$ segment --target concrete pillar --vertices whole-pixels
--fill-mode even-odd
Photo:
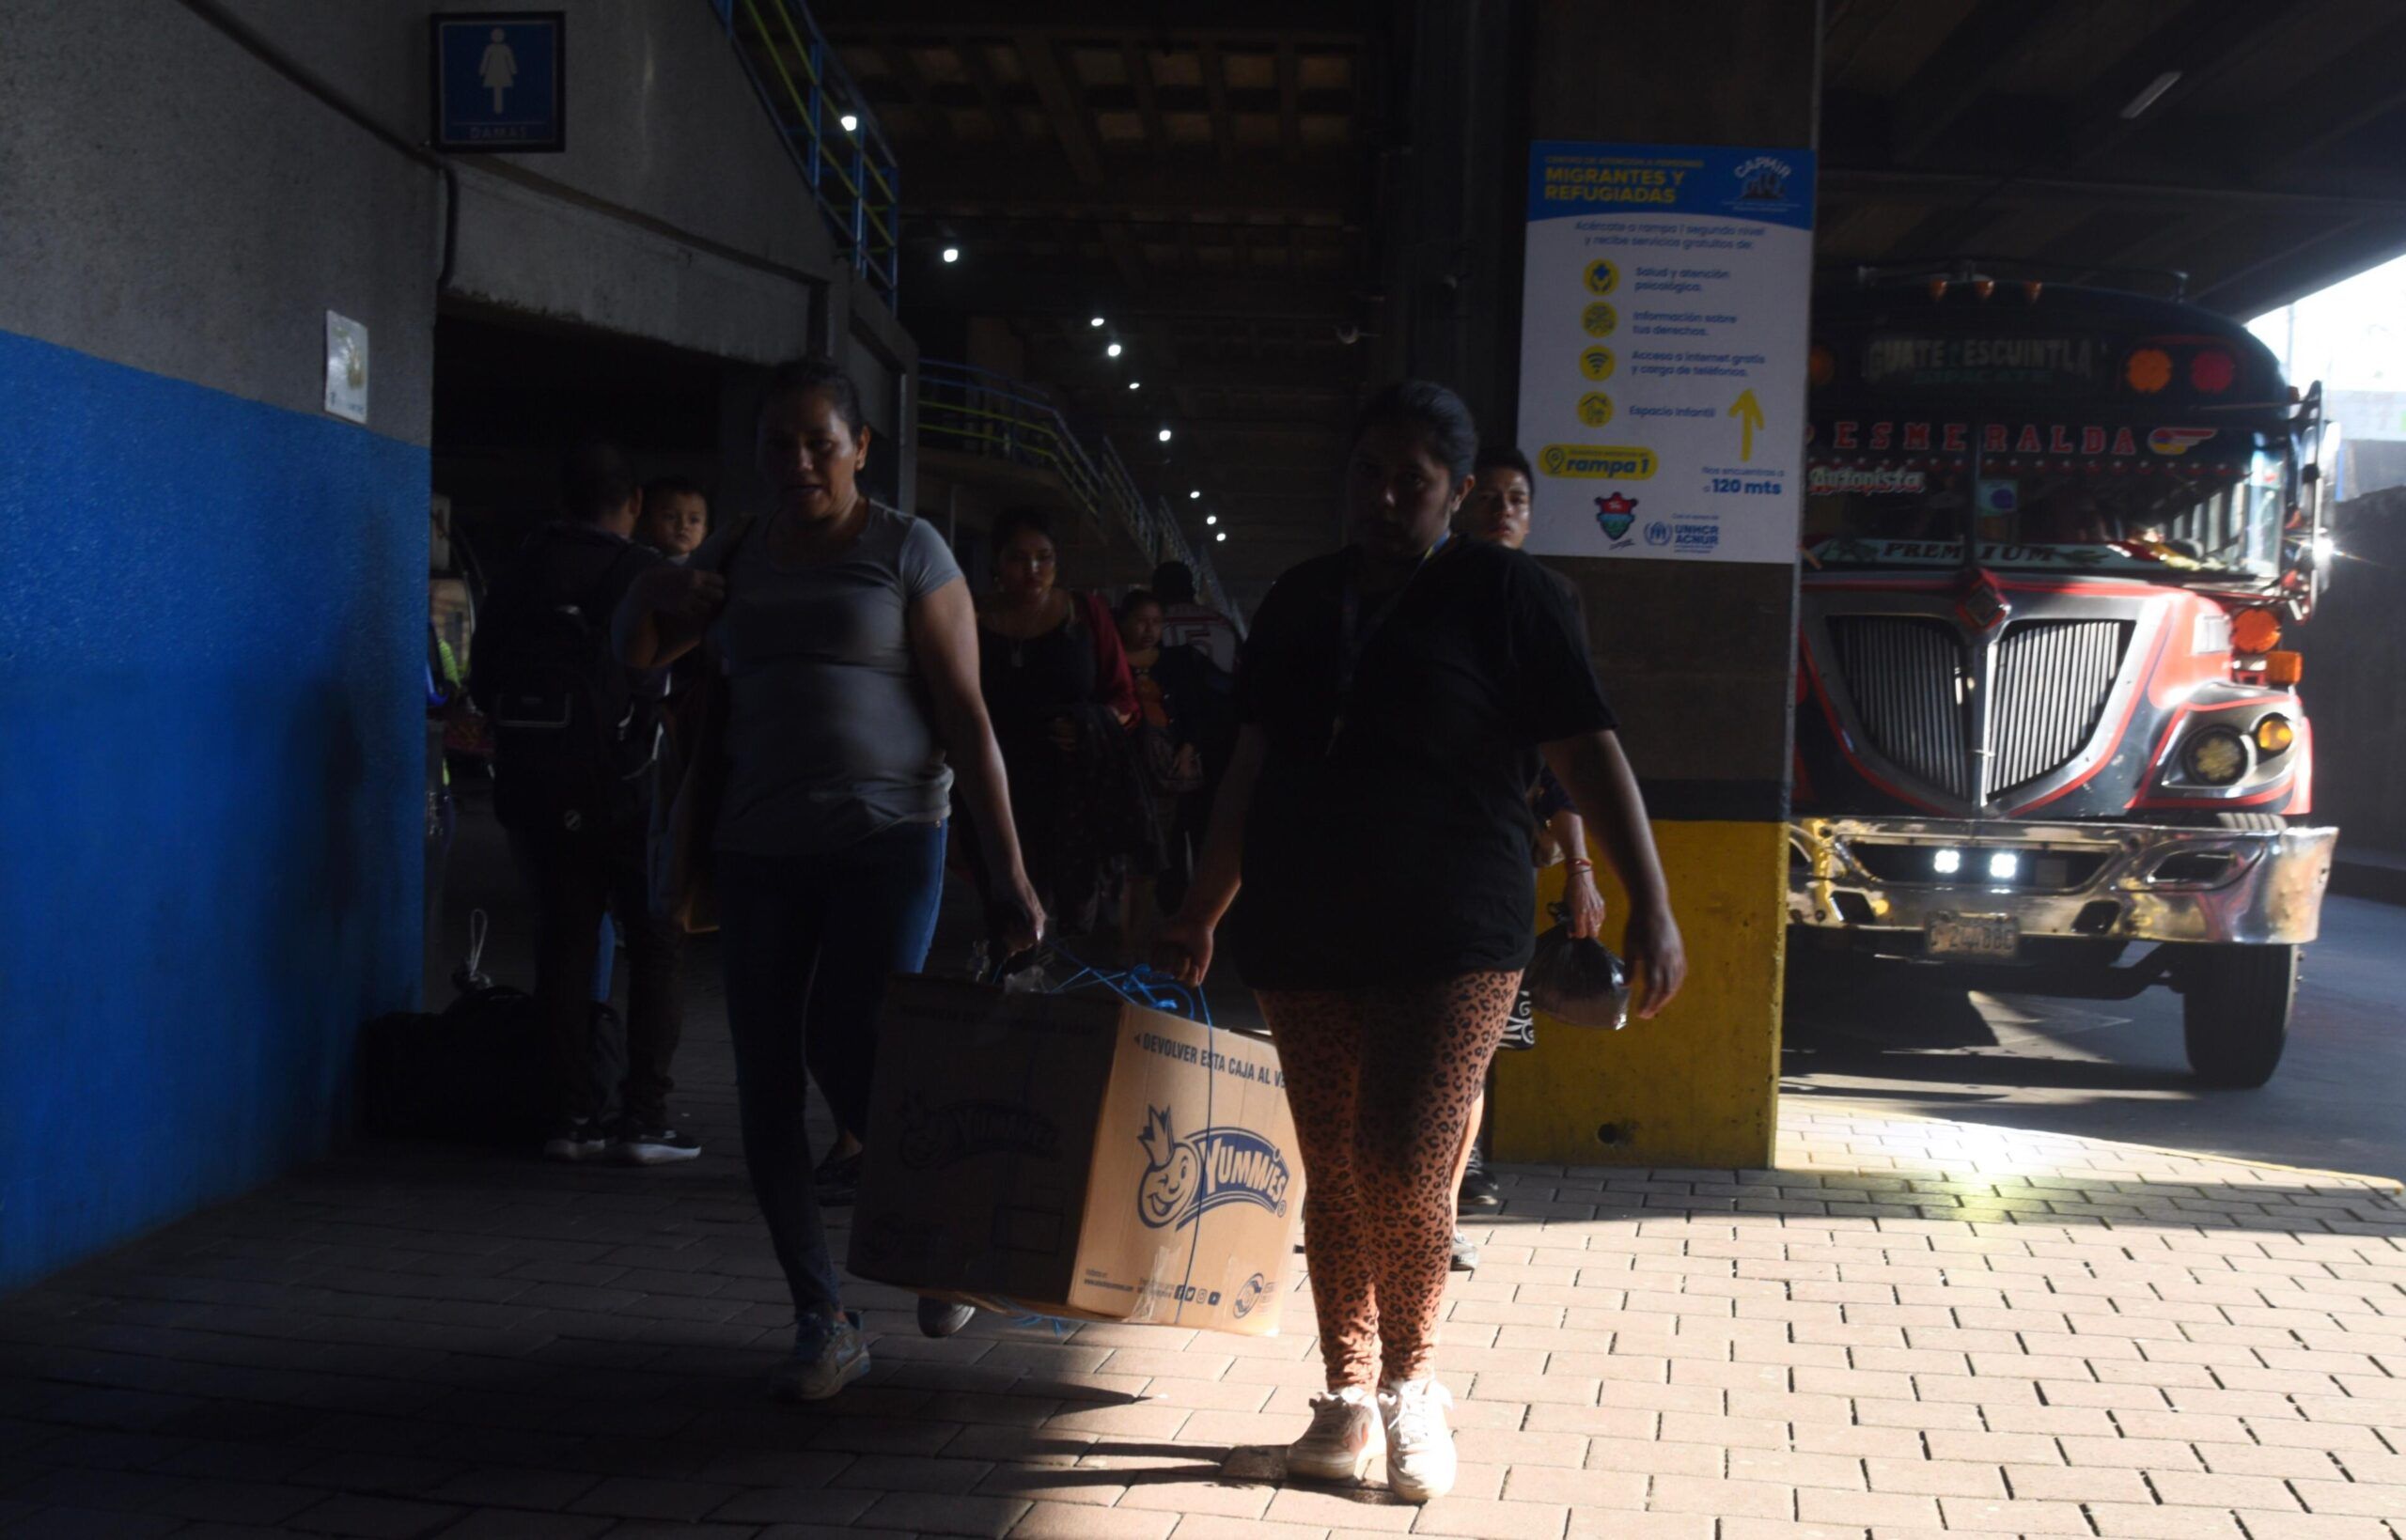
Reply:
[[[1796,593],[1794,564],[1547,558],[1575,581],[1584,596],[1596,656],[1648,800],[1692,964],[1686,992],[1659,1019],[1607,1035],[1541,1022],[1538,1051],[1502,1056],[1497,1072],[1493,1145],[1498,1159],[1720,1168],[1770,1166],[1775,1139]],[[1526,138],[1803,148],[1814,144],[1821,8],[1812,0],[1539,0],[1529,10],[1525,58]],[[1518,415],[1485,405],[1512,396],[1509,380],[1487,379],[1480,390],[1482,417],[1503,426]],[[1525,147],[1495,174],[1511,179],[1514,230],[1526,164]],[[1498,291],[1516,295],[1520,272],[1517,250]],[[1512,319],[1498,334],[1518,335],[1516,299],[1492,307]],[[1573,517],[1577,510],[1539,508],[1537,517]]]

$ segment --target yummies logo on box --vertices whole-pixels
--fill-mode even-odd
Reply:
[[[1138,1218],[1146,1227],[1179,1230],[1212,1209],[1233,1204],[1249,1204],[1282,1218],[1288,1213],[1291,1171],[1285,1154],[1274,1142],[1251,1129],[1233,1126],[1203,1127],[1180,1136],[1169,1107],[1148,1108],[1147,1125],[1137,1139],[1148,1161],[1137,1193]]]

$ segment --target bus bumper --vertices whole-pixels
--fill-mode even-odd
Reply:
[[[1791,926],[1855,933],[1884,947],[1918,935],[1927,955],[2000,958],[2020,937],[2249,944],[2305,943],[2316,940],[2337,835],[2335,827],[2253,832],[2123,824],[2055,824],[1883,817],[1809,817],[1791,821],[1788,910]]]

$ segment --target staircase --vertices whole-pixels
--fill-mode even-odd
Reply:
[[[919,368],[918,423],[923,444],[974,454],[1041,474],[1063,490],[1095,536],[1108,540],[1115,533],[1127,536],[1152,567],[1173,560],[1184,563],[1195,575],[1198,598],[1242,624],[1208,555],[1189,545],[1166,502],[1143,496],[1109,439],[1099,437],[1090,451],[1048,397],[1028,382],[967,365],[922,358]]]
[[[853,268],[891,307],[898,278],[899,179],[896,158],[865,96],[850,76],[803,0],[710,0],[800,174]],[[843,127],[845,116],[854,118],[853,128]]]

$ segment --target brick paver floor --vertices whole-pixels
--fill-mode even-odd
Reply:
[[[911,1533],[1195,1540],[1412,1533],[1541,1540],[1893,1540],[1945,1532],[2208,1540],[2406,1540],[2406,1210],[2390,1184],[2012,1131],[1790,1108],[1775,1171],[1507,1170],[1505,1209],[1475,1225],[1486,1261],[1452,1284],[1442,1374],[1457,1393],[1463,1470],[1457,1494],[1420,1510],[1390,1503],[1378,1485],[1349,1490],[1284,1483],[1277,1446],[1299,1432],[1318,1377],[1306,1299],[1291,1301],[1289,1336],[1251,1340],[1169,1330],[981,1322],[947,1343],[918,1338],[903,1295],[863,1286],[877,1368],[831,1408],[782,1409],[758,1393],[790,1321],[735,1151],[724,1053],[696,1041],[680,1100],[711,1144],[704,1160],[666,1173],[597,1169],[415,1147],[371,1148],[276,1185],[0,1302],[0,1534],[22,1537],[340,1535],[498,1540]]]

